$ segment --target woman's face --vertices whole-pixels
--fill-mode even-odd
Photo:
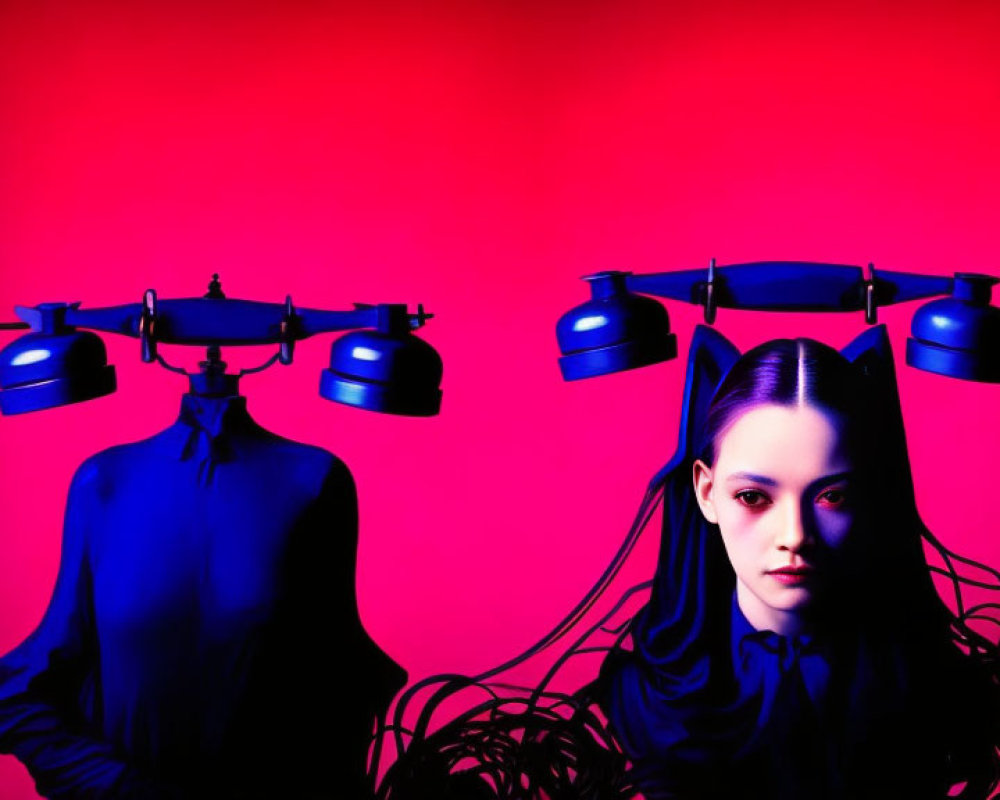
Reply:
[[[723,542],[737,578],[737,602],[753,628],[791,635],[808,630],[809,612],[831,582],[836,568],[836,554],[843,549],[855,521],[851,485],[853,467],[834,418],[812,406],[763,405],[750,409],[737,418],[716,442],[714,467],[695,461],[693,475],[696,495],[704,517],[720,527]]]

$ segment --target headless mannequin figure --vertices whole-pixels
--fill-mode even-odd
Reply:
[[[44,620],[25,642],[0,661],[0,751],[13,753],[29,768],[42,795],[49,798],[240,799],[364,797],[366,756],[374,720],[405,681],[405,673],[374,644],[359,622],[354,591],[358,501],[347,467],[328,451],[279,438],[253,422],[232,378],[221,387],[192,376],[192,392],[184,396],[178,422],[149,439],[99,452],[78,468],[69,491],[59,577]]]

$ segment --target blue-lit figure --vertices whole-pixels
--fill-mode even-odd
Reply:
[[[997,642],[948,609],[935,591],[922,550],[923,537],[940,548],[917,515],[888,337],[881,325],[858,337],[842,354],[812,340],[775,340],[741,355],[720,334],[700,326],[692,346],[679,451],[654,483],[663,488],[664,520],[660,554],[650,600],[631,624],[631,649],[615,648],[602,665],[599,700],[616,738],[632,765],[630,782],[648,798],[942,798],[961,784],[960,798],[990,798],[1000,776],[1000,668]]]
[[[360,798],[372,793],[364,769],[374,721],[405,681],[405,673],[366,635],[358,615],[354,589],[358,518],[355,486],[346,465],[327,451],[277,437],[252,421],[243,397],[230,392],[219,395],[195,376],[175,424],[145,441],[110,448],[86,460],[74,476],[69,495],[59,576],[48,610],[34,634],[0,661],[0,751],[13,753],[29,768],[43,797],[71,800],[117,798],[167,799]]]

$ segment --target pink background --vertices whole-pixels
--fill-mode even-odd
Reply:
[[[416,678],[442,670],[480,671],[543,636],[582,595],[615,552],[648,478],[674,450],[683,361],[573,385],[560,381],[554,332],[557,316],[587,297],[580,275],[603,268],[649,271],[763,259],[806,259],[948,274],[958,269],[996,272],[996,197],[1000,174],[1000,6],[993,2],[683,3],[128,3],[25,0],[0,6],[0,320],[13,319],[12,304],[81,300],[88,306],[134,302],[151,286],[163,297],[200,295],[215,270],[229,296],[341,309],[355,301],[424,303],[436,316],[424,333],[445,359],[444,409],[434,420],[393,418],[330,404],[316,393],[331,336],[301,343],[294,365],[244,379],[252,414],[280,434],[327,447],[348,462],[359,484],[362,528],[357,595],[369,633]],[[136,340],[106,337],[121,389],[111,398],[0,422],[0,653],[30,633],[45,608],[57,569],[62,511],[72,471],[91,452],[158,431],[174,419],[184,381],[139,360]],[[980,560],[1000,564],[995,521],[1000,387],[965,384],[900,367],[900,383],[921,512],[941,540]],[[810,335],[840,347],[863,328],[863,318],[750,314],[722,310],[717,325],[742,348],[780,335]],[[22,800],[37,796],[21,765],[1,757],[0,797]],[[883,311],[901,365],[913,304]],[[651,534],[612,593],[653,572]],[[698,309],[670,305],[684,356]],[[249,367],[270,353],[232,351],[230,363]],[[201,353],[173,348],[165,356],[192,366]]]

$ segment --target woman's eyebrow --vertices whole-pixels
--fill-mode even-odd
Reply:
[[[812,489],[829,484],[846,480],[851,480],[855,475],[855,470],[846,470],[818,478],[810,483],[809,488]]]
[[[747,480],[771,486],[776,486],[778,482],[774,479],[766,476],[753,473],[740,471],[727,476],[725,481],[743,481]]]
[[[745,471],[739,471],[728,475],[725,479],[727,482],[744,481],[750,481],[769,486],[777,486],[776,480],[767,476]],[[854,470],[845,470],[817,478],[809,484],[809,488],[814,488],[820,486],[851,479],[855,475]]]

